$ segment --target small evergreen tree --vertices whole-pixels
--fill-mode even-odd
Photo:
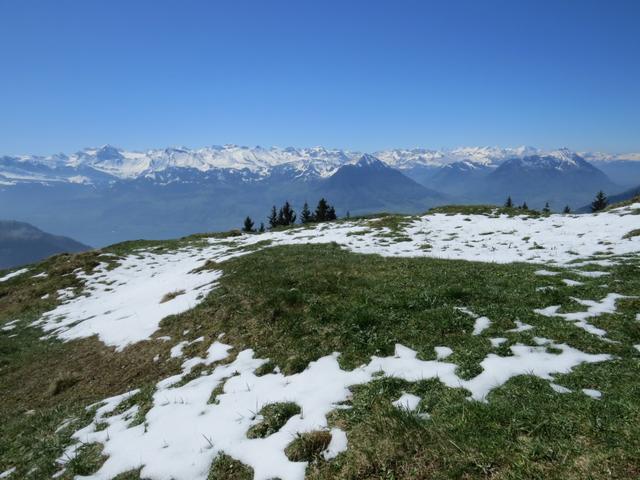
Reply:
[[[605,194],[601,189],[597,194],[594,200],[591,205],[591,208],[592,212],[596,212],[602,210],[607,206],[608,202],[608,200]]]
[[[513,208],[513,202],[511,196],[508,196],[508,197],[504,205],[507,208]]]
[[[548,202],[546,202],[544,207],[542,211],[543,213],[548,214],[551,212],[550,207]]]
[[[244,221],[244,224],[242,230],[243,232],[250,233],[254,232],[254,223],[251,218],[247,216]]]
[[[526,202],[526,200],[522,205],[522,210],[528,210],[528,206]]]
[[[338,219],[337,218],[334,206],[329,206],[329,207],[327,211],[327,220],[329,221],[334,220]]]
[[[300,219],[302,224],[313,222],[314,219],[307,202],[305,200],[305,202],[302,209]]]
[[[264,233],[265,232],[265,228],[264,223],[261,222],[260,225],[258,232],[260,233]]]
[[[349,219],[350,219],[350,211],[347,211],[346,214],[346,218]]]
[[[329,208],[327,201],[323,198],[321,198],[318,203],[315,212],[314,217],[317,222],[322,222],[327,220],[327,215]]]
[[[274,205],[268,218],[269,226],[272,229],[278,226],[278,219],[275,205]]]
[[[565,214],[567,214],[571,213],[571,210],[569,206],[567,205],[566,205],[563,210],[564,215]]]
[[[285,226],[294,224],[296,219],[296,214],[287,200],[280,210],[278,214],[278,220],[280,224]]]

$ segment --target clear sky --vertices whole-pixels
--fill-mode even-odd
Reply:
[[[0,154],[68,152],[105,143],[135,149],[181,145],[194,147],[215,144],[302,146],[320,145],[369,151],[393,147],[446,147],[476,145],[559,147],[617,152],[640,151],[640,0],[486,0],[454,1],[258,0],[254,1],[134,0],[1,0],[0,5]]]

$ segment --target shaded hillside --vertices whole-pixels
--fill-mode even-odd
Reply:
[[[89,250],[90,247],[67,237],[53,235],[42,231],[27,223],[12,221],[0,221],[0,269],[10,268],[38,261],[58,253],[74,253]]]

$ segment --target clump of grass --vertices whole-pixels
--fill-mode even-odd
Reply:
[[[252,480],[254,475],[252,468],[225,454],[221,454],[216,458],[212,464],[207,480]]]
[[[55,377],[49,386],[48,393],[49,396],[55,396],[60,394],[77,384],[81,379],[79,376],[73,373],[62,373]]]
[[[263,418],[261,422],[251,427],[247,433],[247,438],[265,438],[279,431],[291,417],[300,413],[301,409],[298,405],[292,402],[284,402],[280,403],[275,403],[267,405],[258,412]]]
[[[638,236],[640,236],[640,229],[634,229],[627,233],[623,236],[623,239],[629,239]]]
[[[275,363],[269,360],[265,363],[259,367],[254,372],[256,376],[263,376],[271,373],[274,372],[276,366]]]
[[[162,298],[159,303],[165,303],[172,300],[178,296],[182,295],[186,293],[185,290],[177,290],[175,291],[169,292],[165,294]]]
[[[66,470],[74,479],[75,476],[86,475],[90,475],[96,472],[104,462],[106,458],[102,454],[102,446],[99,444],[92,443],[82,445],[76,452],[74,456],[65,464]]]
[[[297,462],[306,461],[311,462],[320,459],[321,454],[328,446],[332,437],[331,433],[327,431],[313,431],[298,435],[285,449],[285,454],[289,460]]]

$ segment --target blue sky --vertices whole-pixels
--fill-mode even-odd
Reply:
[[[639,0],[370,1],[191,1],[3,0],[0,9],[0,154],[67,152],[105,143],[136,149],[175,145],[198,146],[228,143],[251,145],[309,146],[321,145],[370,151],[393,147],[450,147],[462,145],[533,145],[545,148],[564,147],[618,152],[640,150],[640,6]]]

